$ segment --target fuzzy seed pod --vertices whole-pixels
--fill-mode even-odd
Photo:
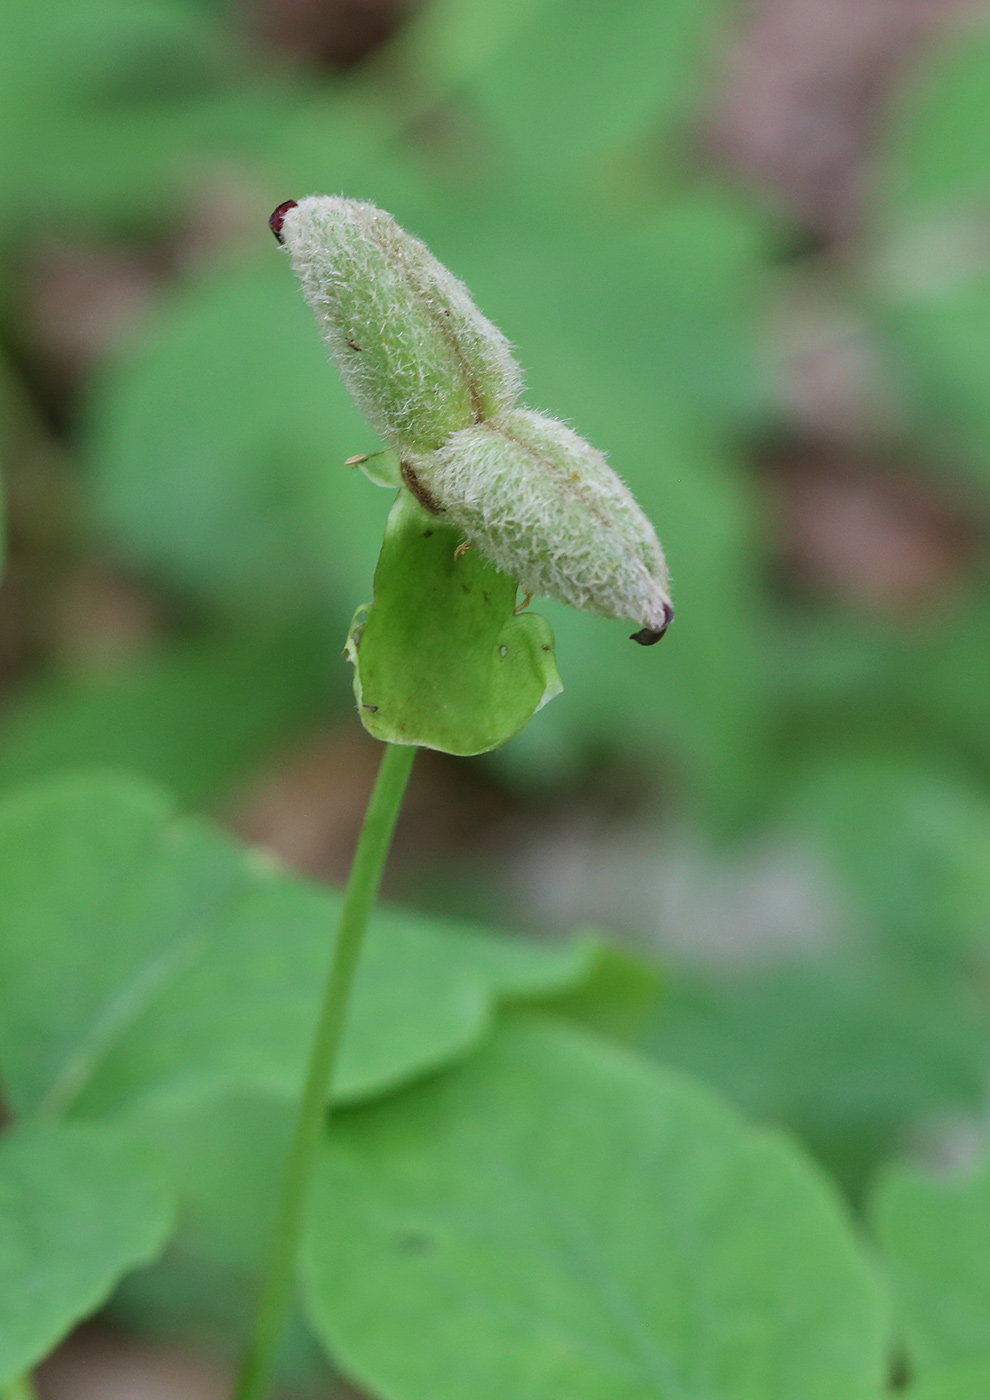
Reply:
[[[652,525],[603,455],[565,425],[529,410],[512,410],[455,433],[438,452],[404,462],[404,476],[423,502],[461,530],[467,540],[502,571],[516,578],[528,594],[550,597],[597,615],[640,622],[644,631],[634,638],[645,645],[660,639],[673,617],[666,560]]]
[[[286,247],[343,380],[375,431],[398,453],[403,481],[425,508],[448,519],[483,556],[533,595],[550,596],[585,611],[641,624],[633,639],[646,646],[660,640],[673,617],[664,554],[651,524],[602,454],[560,422],[517,407],[521,375],[503,335],[475,307],[466,288],[423,245],[372,204],[338,197],[312,196],[280,205],[270,219],[273,232]]]
[[[329,196],[310,196],[294,204],[289,200],[273,214],[273,231],[286,248],[327,346],[351,394],[380,438],[400,451],[426,452],[439,447],[454,433],[516,404],[522,377],[505,337],[475,306],[466,287],[435,259],[423,243],[399,227],[392,216],[370,203]]]

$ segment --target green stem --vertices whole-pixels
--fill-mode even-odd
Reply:
[[[293,1290],[296,1258],[306,1209],[310,1183],[332,1087],[333,1076],[345,1024],[348,1000],[364,937],[366,925],[375,900],[416,751],[415,747],[387,744],[353,860],[288,1159],[276,1221],[269,1264],[254,1328],[233,1393],[233,1400],[260,1400],[266,1394]]]
[[[40,1400],[30,1372],[22,1376],[8,1383],[0,1389],[0,1400]]]

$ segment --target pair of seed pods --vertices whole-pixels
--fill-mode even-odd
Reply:
[[[333,196],[311,196],[279,205],[269,220],[274,234],[287,251],[328,350],[348,390],[376,433],[398,454],[404,482],[427,510],[442,516],[493,565],[516,579],[529,596],[548,596],[591,613],[640,624],[632,639],[647,646],[660,640],[673,618],[666,560],[652,524],[603,455],[563,423],[519,406],[523,377],[506,338],[476,307],[466,287],[388,214],[370,203]]]

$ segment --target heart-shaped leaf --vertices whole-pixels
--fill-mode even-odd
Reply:
[[[280,873],[269,860],[244,851],[206,821],[177,815],[160,790],[133,779],[94,774],[43,783],[11,795],[0,808],[0,1065],[12,1102],[24,1114],[40,1106],[102,1114],[142,1100],[191,1101],[222,1090],[255,1090],[294,1097],[298,1093],[340,909],[339,895]],[[461,1055],[484,1034],[499,999],[546,995],[581,982],[595,962],[593,945],[542,946],[497,939],[446,921],[381,910],[374,915],[360,966],[338,1076],[338,1096],[350,1100],[381,1092]]]
[[[876,1280],[824,1178],[782,1138],[751,1129],[703,1087],[575,1030],[535,1020],[506,1028],[465,1065],[380,1106],[339,1114],[328,1135],[305,1258],[305,1285],[311,1317],[335,1357],[365,1388],[387,1400],[648,1400],[836,1400],[877,1400],[886,1360],[884,1314]]]

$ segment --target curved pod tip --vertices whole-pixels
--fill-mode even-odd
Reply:
[[[646,627],[630,635],[630,639],[644,646],[653,646],[664,637],[675,616],[674,609],[669,605],[664,605],[664,623],[659,629],[653,629]]]
[[[290,209],[298,207],[298,202],[294,200],[287,200],[282,203],[274,210],[269,219],[268,224],[277,241],[283,244],[282,229],[285,217]]]

